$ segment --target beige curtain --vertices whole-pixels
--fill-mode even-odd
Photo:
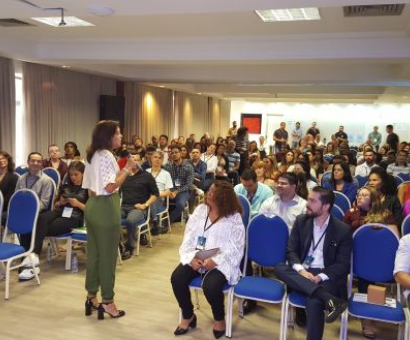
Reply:
[[[85,150],[91,140],[91,133],[95,124],[99,119],[99,95],[116,95],[116,81],[111,79],[33,63],[23,63],[23,86],[25,110],[25,156],[31,151],[40,151],[46,157],[48,145],[52,143],[59,145],[62,153],[64,143],[68,141],[74,141],[78,146],[82,156],[85,156]]]
[[[175,92],[175,113],[178,118],[178,135],[187,136],[192,133],[196,134],[198,139],[206,132],[210,133],[211,127],[211,121],[209,113],[209,108],[208,97],[180,92]]]
[[[10,154],[15,158],[15,129],[16,131],[15,122],[16,103],[15,90],[15,74],[13,62],[12,60],[0,57],[0,150],[4,150]]]
[[[150,143],[152,135],[156,135],[165,134],[172,138],[174,131],[175,122],[173,108],[173,92],[167,89],[152,87],[132,82],[126,82],[124,91],[125,97],[125,129],[124,133],[127,140],[131,140],[132,136],[136,135],[143,139],[145,144]]]

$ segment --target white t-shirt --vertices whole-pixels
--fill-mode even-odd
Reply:
[[[91,160],[91,163],[86,162],[82,186],[82,188],[92,190],[97,195],[112,195],[108,192],[104,189],[108,184],[115,183],[116,177],[120,170],[115,158],[111,152],[107,150],[100,150],[95,152]]]
[[[157,186],[159,191],[162,192],[168,189],[172,189],[173,187],[173,182],[171,176],[169,172],[163,169],[161,169],[157,176],[154,176]],[[152,172],[152,168],[145,170],[150,173]]]

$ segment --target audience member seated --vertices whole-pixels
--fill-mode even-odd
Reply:
[[[137,137],[133,139],[133,142],[134,148],[136,152],[137,153],[139,154],[141,159],[143,159],[145,156],[145,149],[143,145],[143,140],[141,138]]]
[[[243,210],[230,184],[223,181],[215,181],[206,195],[205,203],[197,207],[187,223],[183,240],[180,250],[180,263],[171,275],[171,282],[175,297],[182,312],[182,318],[174,334],[178,336],[186,333],[190,327],[195,328],[197,324],[197,320],[191,298],[189,284],[196,277],[203,277],[202,288],[206,298],[211,307],[213,318],[213,334],[217,339],[225,335],[225,318],[223,286],[227,283],[233,285],[237,282],[241,274],[240,263],[244,252],[245,232],[241,217]],[[219,248],[219,251],[214,255],[205,259],[199,258],[198,251]]]
[[[188,163],[183,161],[181,155],[181,149],[178,145],[172,148],[172,160],[168,162],[165,166],[165,170],[169,172],[173,181],[173,188],[169,198],[175,200],[175,209],[171,212],[170,216],[171,224],[179,219],[180,219],[182,211],[185,207],[186,203],[189,199],[191,194],[190,192],[191,188],[194,183],[194,171],[192,166]]]
[[[310,167],[308,163],[304,161],[297,161],[294,166],[293,173],[298,174],[303,174],[308,191],[309,190],[310,190],[316,186],[317,186],[317,183],[312,180],[311,177],[311,171]]]
[[[234,189],[237,194],[241,194],[245,196],[251,204],[251,215],[252,217],[259,213],[260,208],[263,202],[269,197],[273,196],[273,191],[269,187],[262,183],[258,183],[257,178],[255,171],[250,169],[245,169],[240,178],[241,183],[235,186]]]
[[[208,146],[206,153],[202,154],[201,156],[201,160],[205,162],[207,166],[207,167],[204,186],[205,191],[207,191],[212,184],[215,178],[215,172],[217,168],[218,164],[218,159],[216,155],[215,154],[216,148],[215,144],[212,144]]]
[[[52,204],[51,200],[53,192],[53,182],[51,178],[42,172],[43,156],[37,152],[31,152],[28,156],[27,165],[28,163],[28,172],[20,177],[16,186],[16,190],[23,189],[32,189],[37,195],[40,202],[40,210],[37,222],[37,225],[43,225],[43,219],[47,217],[47,213],[50,209]],[[24,281],[33,279],[35,275],[31,265],[32,261],[38,275],[40,272],[38,255],[33,254],[29,257],[28,255],[23,261],[23,265],[25,265],[25,269],[19,274],[19,281]],[[26,251],[29,250],[31,243],[32,233],[28,233],[20,236],[20,244],[24,247]]]
[[[77,160],[82,161],[84,160],[82,159],[76,143],[72,141],[70,141],[65,143],[64,148],[65,155],[61,159],[67,163],[68,166],[73,160]]]
[[[165,233],[167,229],[162,226],[158,225],[158,218],[157,214],[162,212],[166,209],[164,200],[170,196],[173,185],[171,176],[168,171],[162,169],[163,155],[160,151],[154,151],[151,157],[152,167],[146,170],[149,173],[154,177],[159,193],[159,197],[151,206],[151,219],[153,223],[153,226],[151,230],[151,234],[155,236],[159,234]]]
[[[226,154],[229,162],[228,171],[228,177],[232,180],[234,185],[237,185],[239,182],[239,177],[238,172],[240,165],[240,154],[235,151],[236,147],[236,145],[235,141],[231,140],[228,143],[227,150]]]
[[[274,192],[275,190],[274,185],[275,187],[275,182],[270,178],[266,176],[265,164],[263,161],[253,162],[252,168],[255,172],[257,176],[257,181],[266,185],[272,189]]]
[[[327,156],[334,156],[338,154],[338,151],[334,149],[334,147],[333,143],[329,142],[326,147],[324,154],[325,158]]]
[[[226,154],[226,148],[225,144],[217,144],[216,155],[218,160],[218,164],[217,169],[215,173],[215,178],[219,180],[227,180],[228,176],[229,168],[229,160]]]
[[[397,193],[398,198],[402,206],[403,205],[404,205],[406,201],[410,200],[410,183],[404,183],[400,185],[399,185]],[[410,177],[410,170],[408,173]]]
[[[387,154],[387,158],[386,158],[378,163],[378,165],[382,167],[386,170],[387,170],[388,166],[395,163],[396,161],[396,155],[394,151],[388,151]]]
[[[131,171],[125,180],[120,189],[122,197],[121,210],[121,217],[127,221],[125,223],[127,231],[127,240],[125,244],[125,250],[122,256],[123,260],[130,258],[133,254],[135,247],[135,242],[137,227],[145,221],[146,221],[149,207],[157,200],[159,193],[155,179],[151,174],[138,167]],[[131,158],[134,162],[141,163],[140,155],[133,152]],[[148,242],[145,234],[142,234],[140,240],[141,245],[146,245]]]
[[[58,146],[54,144],[51,144],[48,149],[49,158],[45,159],[43,162],[43,168],[50,167],[55,169],[59,172],[60,176],[60,178],[62,181],[67,172],[68,167],[66,162],[65,162],[59,158],[60,154],[60,152]]]
[[[5,224],[7,214],[8,204],[11,197],[15,191],[16,187],[19,177],[18,175],[14,173],[15,165],[12,158],[8,153],[4,151],[0,151],[0,190],[3,196],[3,209],[1,213],[1,225]]]
[[[407,305],[410,310],[410,234],[401,238],[398,249],[396,253],[395,261],[394,276],[397,283],[399,283],[402,288],[404,288],[404,295],[407,300]]]
[[[282,172],[287,172],[285,171],[292,172],[293,172],[294,166],[296,160],[293,151],[287,151],[285,155],[285,157],[283,157],[281,162],[278,166],[282,168]]]
[[[191,159],[190,152],[187,147],[186,145],[181,145],[181,156],[184,161],[186,160],[190,160]]]
[[[168,155],[169,157],[168,150],[169,152],[168,145],[168,136],[164,134],[161,134],[159,138],[159,143],[157,151],[161,151],[162,152],[164,157],[163,164],[167,164],[168,162]]]
[[[299,292],[307,296],[306,310],[307,318],[307,339],[322,339],[325,321],[330,323],[336,320],[347,307],[346,292],[347,277],[350,271],[350,266],[352,246],[352,236],[348,225],[329,215],[335,199],[334,193],[330,190],[315,186],[309,194],[307,205],[307,214],[298,216],[293,226],[289,240],[287,254],[288,264],[278,264],[275,268],[275,275],[291,289]],[[325,238],[332,241],[326,243]]]
[[[321,178],[325,170],[325,163],[323,155],[323,150],[321,149],[316,149],[314,153],[313,158],[310,163],[311,167],[315,170],[316,176],[318,180],[319,184],[321,180]]]
[[[374,162],[376,161],[375,157],[375,153],[373,150],[369,149],[364,152],[364,163],[360,165],[357,166],[355,172],[355,176],[360,176],[365,177],[369,176],[370,173],[373,168],[379,166]]]
[[[278,164],[275,156],[273,155],[272,155],[264,158],[263,161],[265,164],[265,169],[267,178],[271,178],[275,182],[278,178],[280,174],[279,170],[278,169]]]
[[[397,196],[396,193],[397,186],[393,177],[387,174],[383,168],[379,167],[376,167],[371,170],[369,177],[368,185],[376,189],[380,196],[382,203],[383,207],[391,211],[394,217],[397,226],[401,226],[402,220],[402,208]]]
[[[348,165],[345,163],[340,163],[333,166],[331,178],[329,182],[324,183],[324,187],[330,190],[340,192],[346,195],[349,199],[352,204],[356,197],[357,192],[357,188],[354,182],[349,169]]]
[[[86,202],[88,199],[88,191],[82,188],[82,183],[85,165],[82,161],[72,161],[68,168],[68,174],[67,183],[60,185],[59,194],[54,207],[54,211],[46,211],[37,225],[35,239],[34,256],[39,257],[42,250],[44,240],[46,236],[59,236],[70,232],[75,228],[84,227],[84,211]]]
[[[144,171],[150,168],[151,168],[152,164],[151,162],[151,158],[154,152],[158,150],[157,149],[154,145],[147,145],[146,149],[145,150],[145,160],[141,166],[141,167]]]
[[[192,158],[187,162],[192,165],[194,170],[194,181],[193,183],[195,186],[203,191],[205,190],[204,183],[205,185],[205,179],[207,168],[207,163],[206,163],[202,160],[201,159],[201,153],[199,149],[195,148],[194,148],[191,153]]]
[[[388,165],[386,170],[389,175],[397,176],[399,174],[408,174],[410,169],[407,160],[408,155],[406,151],[403,150],[398,152],[396,158],[396,162]]]
[[[240,158],[240,165],[238,171],[239,175],[241,175],[242,171],[248,167],[248,146],[249,142],[248,137],[249,139],[248,128],[246,127],[239,127],[237,133],[235,137],[236,149],[235,149],[238,154],[239,152]]]
[[[276,184],[276,194],[263,202],[259,211],[260,214],[263,214],[269,217],[277,215],[284,220],[290,229],[291,229],[298,215],[306,213],[306,200],[297,195],[296,191],[298,184],[298,179],[296,174],[292,173],[284,173],[280,175]]]

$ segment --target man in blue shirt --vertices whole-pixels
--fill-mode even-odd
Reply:
[[[200,159],[201,155],[201,153],[199,149],[193,149],[191,152],[192,159],[188,160],[188,163],[192,165],[194,170],[194,182],[193,184],[197,186],[199,189],[204,190],[204,184],[206,173],[207,167],[207,163],[203,161]]]
[[[241,194],[245,196],[249,201],[251,205],[251,217],[259,213],[259,210],[263,202],[269,197],[273,196],[273,192],[271,188],[266,185],[262,183],[258,183],[256,174],[254,170],[250,169],[245,169],[240,177],[241,184],[235,185],[234,189],[237,194]]]

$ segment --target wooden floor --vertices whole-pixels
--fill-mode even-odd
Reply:
[[[84,253],[78,250],[79,270],[76,274],[64,271],[64,258],[54,258],[51,264],[47,264],[44,258],[41,259],[41,286],[37,285],[35,281],[17,283],[17,273],[13,272],[10,288],[10,299],[6,301],[0,297],[0,340],[62,340],[149,339],[175,339],[173,332],[178,322],[178,308],[171,289],[170,274],[178,263],[178,248],[182,240],[183,228],[177,224],[172,230],[172,234],[162,235],[161,239],[155,238],[154,248],[142,248],[139,256],[126,261],[117,268],[116,285],[116,304],[128,314],[120,319],[108,319],[98,322],[96,313],[89,317],[84,316],[85,291],[84,286],[85,270]],[[255,312],[243,319],[234,314],[233,335],[234,339],[279,339],[280,308],[261,303]],[[181,339],[213,339],[211,311],[202,294],[200,294],[201,309],[196,311],[198,318],[198,328],[191,330]],[[377,323],[377,338],[389,340],[397,338],[397,327]],[[349,326],[349,339],[363,339],[360,333],[360,322],[351,318]],[[338,339],[339,322],[326,326],[324,339]],[[288,331],[288,339],[305,339],[304,329],[297,329]],[[0,285],[0,293],[4,295],[4,280]]]

